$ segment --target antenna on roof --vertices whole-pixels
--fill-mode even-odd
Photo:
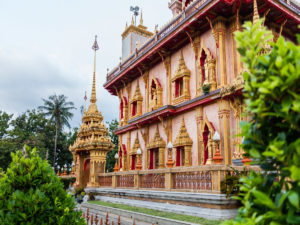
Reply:
[[[130,11],[132,11],[135,18],[135,26],[136,24],[136,18],[139,14],[139,7],[137,6],[133,7],[132,5],[130,8]]]

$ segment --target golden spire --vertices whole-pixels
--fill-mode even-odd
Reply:
[[[132,15],[132,18],[131,25],[134,25],[134,19]]]
[[[253,0],[254,7],[253,8],[253,12],[254,10],[253,15],[253,24],[257,23],[259,20],[259,15],[258,11],[257,2],[256,0]]]
[[[96,83],[96,74],[95,76],[96,68],[96,52],[99,48],[98,44],[97,43],[97,34],[95,37],[94,45],[93,43],[92,49],[93,49],[95,53],[94,54],[94,65],[93,80],[92,91],[90,101],[92,103],[96,103],[97,99],[96,98],[96,87],[95,89]]]
[[[143,16],[142,11],[141,9],[140,21],[140,25],[143,25]]]

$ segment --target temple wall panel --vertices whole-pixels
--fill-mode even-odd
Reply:
[[[204,33],[201,34],[200,49],[205,46],[207,48],[211,51],[211,53],[216,60],[216,63],[218,64],[218,60],[217,57],[219,57],[218,52],[216,47],[216,43],[211,30],[209,30]],[[217,65],[216,68],[217,84],[220,84],[221,80],[220,70],[219,66]],[[200,77],[200,74],[199,75]]]
[[[132,81],[131,84],[131,93],[130,100],[133,98],[135,91],[137,85],[138,79],[136,79]]]
[[[162,62],[152,68],[149,72],[149,87],[151,92],[151,83],[154,77],[158,79],[160,83],[162,88],[163,88],[162,101],[162,105],[164,105],[168,104],[167,93],[167,82],[166,77],[167,79],[166,72],[166,71]],[[147,97],[150,101],[150,96],[148,96]]]
[[[231,142],[230,146],[231,144],[232,153],[234,153],[236,148],[236,144],[235,141],[237,138],[236,139],[237,131],[237,118],[234,117],[234,113],[232,109],[230,111],[230,128],[231,126],[230,134],[231,138],[232,136],[231,141]]]
[[[218,116],[218,105],[217,103],[213,103],[213,104],[206,105],[203,109],[203,113],[204,117],[206,115],[208,119],[213,125],[216,131],[217,130],[220,134],[220,126]]]
[[[197,136],[197,131],[196,114],[197,116],[196,110],[193,110],[186,112],[177,116],[173,117],[172,122],[172,143],[175,140],[179,132],[182,121],[182,118],[184,118],[185,125],[190,138],[192,139],[193,143],[191,151],[192,157],[192,166],[197,166],[198,164],[198,155]],[[175,160],[175,151],[173,148],[173,160]]]
[[[235,63],[233,59],[232,44],[232,40],[231,33],[230,29],[226,29],[226,41],[225,39],[226,46],[225,44],[226,51],[226,55],[227,67],[226,65],[227,73],[227,83],[229,84],[233,82],[234,76],[234,63]]]
[[[143,98],[142,105],[142,114],[146,113],[146,90],[144,81],[142,77],[139,77],[138,79],[140,88],[141,94]]]
[[[119,139],[121,136],[121,143],[127,147],[127,135],[129,134],[126,133],[120,136],[119,134]],[[127,148],[126,150],[128,151]]]

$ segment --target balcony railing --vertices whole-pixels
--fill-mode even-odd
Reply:
[[[140,171],[127,171],[97,174],[100,187],[122,188],[135,189],[154,189],[166,191],[183,191],[204,192],[221,193],[221,183],[225,178],[226,174],[234,168],[237,171],[259,170],[259,168],[255,166],[234,166],[230,167],[223,165],[204,165],[206,166],[188,167],[178,167],[163,169]]]

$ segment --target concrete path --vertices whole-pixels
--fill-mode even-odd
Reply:
[[[95,196],[96,200],[100,200],[100,201],[116,203],[120,204],[124,204],[132,206],[152,209],[156,210],[169,212],[188,215],[195,216],[207,219],[216,220],[223,219],[227,219],[235,217],[237,210],[235,209],[214,209],[197,207],[180,205],[175,204],[163,203],[147,201],[137,200],[122,198],[118,198],[103,196]]]
[[[162,225],[200,225],[176,220],[174,220],[145,214],[119,209],[104,206],[93,204],[86,203],[82,203],[78,208],[84,212],[85,212],[86,215],[87,209],[89,209],[90,216],[93,215],[93,216],[98,215],[98,218],[103,218],[103,224],[105,224],[106,213],[108,213],[109,217],[109,224],[112,224],[112,220],[114,223],[114,225],[118,225],[118,219],[120,215],[120,217],[121,225],[133,225],[134,221],[136,225],[155,225],[153,224]],[[92,225],[90,220],[88,225]],[[97,225],[101,223],[99,221]]]

